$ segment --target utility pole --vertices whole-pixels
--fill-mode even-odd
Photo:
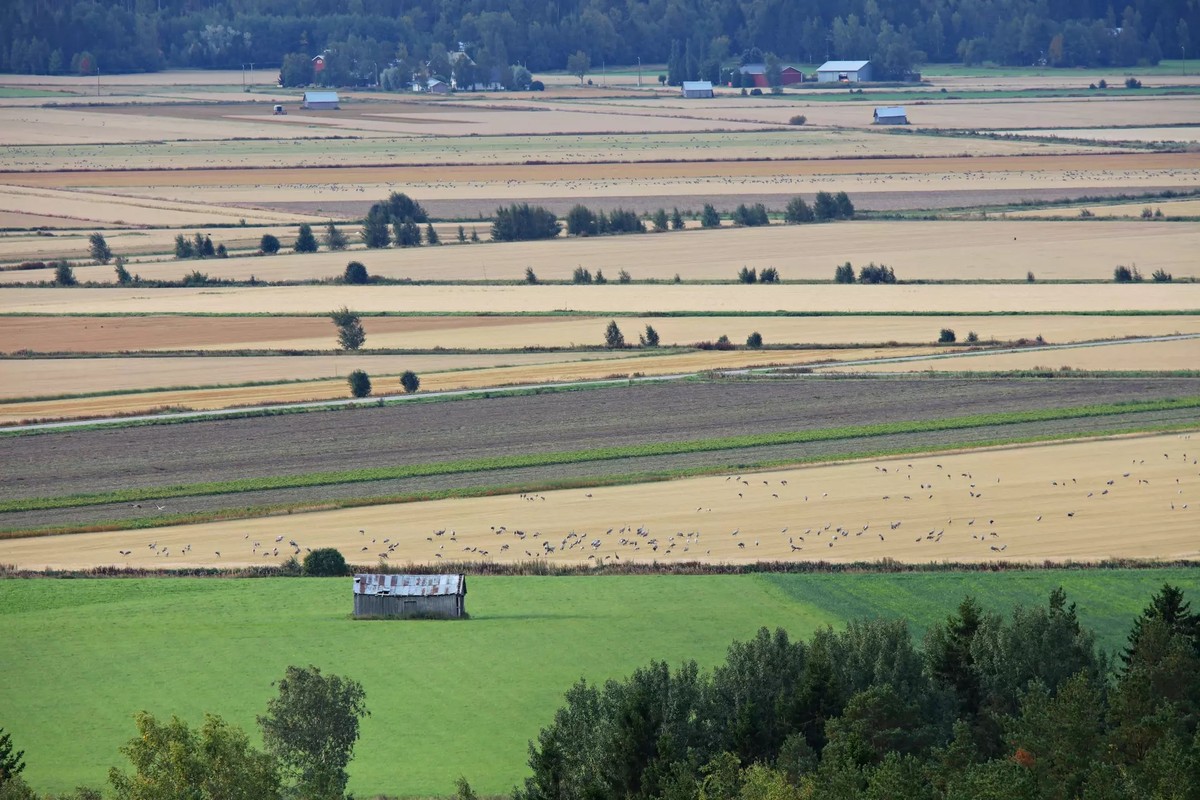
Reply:
[[[243,92],[247,91],[246,90],[246,65],[243,63],[241,66],[242,73],[241,76],[241,81]]]
[[[637,84],[640,89],[642,84],[641,60],[640,55],[637,57],[638,65],[638,82]]]
[[[97,64],[96,73],[96,92],[98,98],[100,95],[100,69]]]

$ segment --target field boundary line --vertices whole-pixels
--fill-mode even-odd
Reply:
[[[0,540],[123,530],[136,530],[204,523],[332,511],[371,506],[506,495],[522,493],[644,484],[715,475],[734,471],[747,474],[768,470],[813,468],[882,459],[1011,450],[1048,445],[1149,437],[1200,430],[1200,423],[1187,422],[1156,425],[1002,438],[969,443],[955,442],[938,445],[924,445],[743,463],[735,466],[727,464],[597,476],[585,476],[510,484],[464,487],[420,492],[325,500],[315,503],[281,503],[149,518],[101,521],[77,525],[40,528],[0,528]]]
[[[615,460],[634,457],[670,455],[872,437],[894,434],[940,432],[1027,422],[1051,421],[1130,413],[1200,408],[1200,395],[1186,398],[1141,402],[1088,405],[1064,408],[965,416],[953,418],[714,438],[558,452],[470,459],[343,471],[241,479],[161,487],[151,487],[45,498],[21,498],[0,502],[0,512],[33,511],[205,495],[234,494],[267,489],[297,488],[476,472]]]

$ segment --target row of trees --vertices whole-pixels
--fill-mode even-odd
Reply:
[[[93,74],[181,67],[234,69],[252,64],[280,66],[288,54],[297,54],[296,64],[311,71],[311,55],[326,54],[326,68],[315,77],[340,85],[373,81],[395,63],[406,81],[416,65],[451,75],[450,54],[463,42],[486,81],[516,65],[538,71],[563,68],[570,57],[584,51],[592,64],[669,63],[673,79],[719,76],[720,65],[753,48],[814,64],[829,58],[871,59],[884,76],[899,74],[922,61],[1067,66],[1126,66],[1200,51],[1200,8],[1187,0],[1117,4],[1104,0],[856,0],[833,4],[812,0],[668,0],[651,4],[626,0],[520,0],[440,0],[418,7],[395,0],[306,0],[285,3],[275,0],[158,0],[154,3],[0,3],[0,71]]]
[[[211,800],[226,798],[338,800],[344,796],[349,777],[347,770],[359,732],[359,721],[368,714],[363,687],[352,679],[322,674],[320,668],[289,666],[277,685],[277,695],[269,700],[265,714],[257,717],[264,750],[255,749],[244,730],[209,714],[197,729],[176,717],[165,723],[146,711],[135,715],[136,735],[119,750],[129,761],[130,773],[114,766],[109,772],[110,796],[118,800],[178,800],[183,797]],[[6,800],[37,800],[37,795],[22,781],[23,753],[14,751],[9,734],[0,735],[0,796]],[[100,791],[82,787],[70,795],[78,800],[101,800]]]
[[[625,680],[594,684],[582,679],[567,692],[565,704],[530,746],[530,774],[514,800],[546,800],[563,797],[822,800],[1037,800],[1200,797],[1200,622],[1176,587],[1164,586],[1133,625],[1126,648],[1115,663],[1099,650],[1060,588],[1043,607],[1014,609],[1008,617],[987,613],[969,597],[942,623],[933,625],[917,648],[904,621],[858,620],[838,632],[825,628],[803,642],[763,628],[753,640],[732,644],[724,663],[707,673],[690,661],[674,669],[654,661]]]

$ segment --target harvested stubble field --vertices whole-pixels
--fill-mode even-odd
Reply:
[[[549,241],[306,254],[221,259],[199,265],[211,278],[246,281],[252,276],[265,281],[318,280],[339,276],[350,258],[363,262],[373,276],[422,281],[522,280],[528,267],[542,280],[567,281],[579,265],[614,280],[622,268],[636,279],[733,281],[742,266],[777,268],[784,280],[830,281],[835,266],[848,260],[858,267],[870,262],[889,264],[901,280],[1024,281],[1029,270],[1042,280],[1111,280],[1114,265],[1138,263],[1146,273],[1162,268],[1179,278],[1200,276],[1200,228],[1189,224],[1148,224],[1139,220],[1106,222],[1028,221],[876,221],[815,225],[773,225],[768,227],[560,239]],[[138,274],[147,279],[173,280],[197,265],[171,261],[138,264]],[[0,282],[53,281],[53,269],[0,272]],[[76,276],[80,281],[116,282],[111,265],[76,267]]]
[[[1195,143],[1200,142],[1200,127],[1188,125],[1172,125],[1161,127],[1065,128],[1032,129],[996,132],[1002,135],[1049,137],[1112,143],[1127,142]]]
[[[1085,99],[1059,98],[957,99],[940,97],[935,90],[914,101],[885,104],[902,105],[908,110],[909,129],[934,128],[964,130],[1005,130],[1047,128],[1100,128],[1137,125],[1148,126],[1196,123],[1197,119],[1194,97],[1139,96],[1135,93],[1110,95]],[[609,100],[602,104],[650,113],[656,108],[675,108],[678,113],[694,113],[701,110],[727,118],[770,124],[784,125],[793,114],[805,114],[809,125],[870,128],[874,123],[873,108],[881,104],[865,93],[859,101],[847,102],[822,90],[804,94],[796,93],[782,103],[764,103],[761,99],[722,95],[711,100]]]
[[[870,313],[957,313],[1164,312],[1179,313],[1200,310],[1200,284],[1092,284],[1064,287],[1052,284],[965,284],[872,286],[783,284],[779,285],[587,285],[487,286],[477,285],[204,287],[160,289],[130,288],[11,288],[0,292],[0,313],[46,315],[69,314],[324,314],[343,305],[361,313],[390,312],[493,314],[574,311],[601,315],[616,310],[639,314],[694,312],[772,313],[776,311]]]
[[[1200,478],[1191,434],[1168,434],[884,459],[644,484],[423,502],[316,512],[284,521],[277,517],[187,525],[137,532],[127,531],[0,541],[0,562],[31,568],[77,569],[111,564],[134,567],[239,566],[278,562],[293,551],[272,544],[280,534],[300,548],[336,547],[353,559],[434,564],[441,559],[522,563],[536,558],[562,564],[693,561],[728,563],[816,559],[842,563],[894,559],[905,563],[1126,559],[1194,559],[1200,556]]]
[[[1078,216],[1084,208],[1095,217],[1121,217],[1140,218],[1144,209],[1148,207],[1154,210],[1161,210],[1165,216],[1200,216],[1200,200],[1165,200],[1149,199],[1141,202],[1118,203],[1110,204],[1082,203],[1078,205],[1066,207],[1054,207],[1005,212],[1004,217],[1031,218]]]
[[[287,211],[276,211],[253,208],[225,208],[219,203],[190,202],[185,191],[179,201],[154,198],[127,197],[111,192],[33,188],[11,185],[0,185],[0,210],[32,214],[56,219],[59,226],[68,227],[98,223],[100,227],[117,226],[133,227],[149,225],[202,227],[214,224],[237,225],[243,222],[268,225],[274,223],[324,222],[328,218]]]
[[[146,708],[161,719],[176,715],[196,725],[208,711],[252,732],[287,664],[309,664],[362,682],[372,715],[363,720],[348,787],[357,796],[449,796],[462,775],[483,795],[503,795],[526,776],[527,742],[552,720],[566,690],[582,676],[595,683],[622,678],[654,658],[675,665],[694,658],[706,669],[722,661],[731,640],[748,640],[760,626],[783,627],[797,640],[819,627],[862,617],[904,618],[918,639],[928,625],[943,619],[970,593],[989,611],[1008,614],[1015,604],[1043,606],[1051,589],[1064,587],[1084,626],[1097,631],[1098,644],[1111,652],[1122,647],[1132,621],[1165,581],[1183,588],[1190,598],[1197,590],[1196,572],[1182,569],[1134,570],[717,576],[469,577],[469,621],[448,623],[354,622],[350,620],[349,579],[175,580],[147,579],[72,581],[69,594],[55,581],[11,580],[0,583],[0,623],[10,635],[0,661],[0,702],[8,713],[6,728],[27,752],[26,777],[38,791],[66,792],[78,785],[103,786],[108,768],[123,762],[117,748],[136,733],[131,715]],[[395,726],[393,719],[470,718],[469,726]],[[396,752],[406,753],[402,779],[397,777]],[[63,731],[84,729],[89,735],[63,737]]]
[[[932,342],[943,328],[955,329],[962,337],[974,330],[983,341],[1035,340],[1039,335],[1052,344],[1123,337],[1200,333],[1200,314],[1127,316],[1103,315],[937,316],[777,316],[619,317],[619,326],[631,342],[651,324],[661,336],[662,345],[688,345],[728,335],[733,342],[742,343],[751,332],[760,332],[768,345],[798,344],[835,345]],[[209,351],[260,350],[329,350],[335,345],[327,316],[218,317],[160,316],[101,317],[75,316],[0,316],[0,352],[114,353],[124,351],[198,350]],[[610,317],[598,316],[382,316],[362,318],[368,348],[461,349],[568,347],[597,344]]]
[[[389,366],[391,372],[371,372],[375,396],[400,394],[397,376],[407,367],[419,372],[424,391],[446,391],[598,380],[634,375],[653,376],[750,367],[809,366],[838,360],[925,355],[934,348],[858,348],[831,350],[778,350],[692,351],[673,354],[656,350],[632,350],[585,355],[577,352],[550,354],[471,356],[465,355],[363,356],[345,359],[347,366],[338,368],[338,357],[299,357],[313,362],[313,367],[301,367],[297,372],[322,368],[328,375],[340,371],[342,378],[225,388],[199,388],[170,391],[143,391],[150,388],[186,385],[189,378],[213,385],[237,382],[225,380],[225,375],[269,375],[284,368],[277,358],[246,358],[86,359],[53,360],[47,380],[41,383],[43,397],[81,392],[81,386],[124,386],[126,390],[143,389],[135,393],[53,400],[37,400],[0,403],[0,425],[32,420],[86,418],[145,413],[161,408],[224,409],[264,404],[346,399],[348,392],[346,378],[351,365],[371,367],[375,360]],[[12,377],[24,397],[27,386],[18,381],[32,366],[25,361],[0,361],[0,378]],[[142,361],[159,361],[163,368],[156,372]],[[255,373],[251,365],[267,361],[267,368]],[[442,367],[442,371],[423,371],[423,363]],[[223,363],[232,365],[227,373],[214,373]],[[521,366],[479,366],[486,362]],[[128,374],[112,375],[120,368]]]
[[[1152,342],[1115,343],[1053,351],[1025,351],[983,354],[933,360],[916,360],[900,364],[854,366],[852,372],[916,372],[933,370],[959,372],[1064,369],[1094,371],[1163,371],[1196,369],[1200,362],[1200,339],[1184,339],[1179,340]]]
[[[616,359],[637,354],[600,350],[593,352],[518,353],[373,355],[361,351],[328,355],[128,357],[25,359],[0,361],[0,399],[8,399],[105,392],[123,392],[176,387],[192,387],[332,379],[338,397],[346,395],[345,377],[353,370],[362,369],[374,378],[398,375],[407,369],[421,374],[458,371],[487,371],[498,367],[525,366],[604,360],[610,369]],[[315,394],[324,395],[329,389],[319,389]],[[191,404],[181,399],[178,404]]]
[[[802,135],[792,130],[537,136],[480,134],[466,139],[421,135],[369,137],[332,141],[327,138],[163,141],[128,144],[0,145],[0,154],[9,168],[35,171],[126,169],[134,158],[144,168],[168,169],[354,166],[364,164],[500,164],[532,161],[566,163],[578,162],[677,161],[707,159],[829,158],[864,152],[876,157],[916,157],[1075,153],[1113,149],[1068,142],[1047,145],[1024,141],[916,135],[901,136],[858,129],[836,130],[805,130]]]
[[[282,243],[289,243],[296,237],[297,225],[250,226],[233,228],[209,226],[144,229],[123,227],[104,231],[105,238],[113,252],[129,259],[131,263],[138,263],[139,257],[152,256],[168,257],[173,252],[175,236],[182,234],[190,240],[197,233],[210,236],[215,244],[222,243],[230,250],[258,250],[262,234],[269,233],[278,237]],[[0,232],[0,262],[12,265],[28,261],[44,261],[62,258],[75,261],[88,259],[89,237],[93,228],[73,227],[69,230],[58,230],[49,235],[20,231]],[[52,227],[64,225],[64,219],[44,217],[53,221]],[[324,231],[314,226],[314,232],[319,235]]]

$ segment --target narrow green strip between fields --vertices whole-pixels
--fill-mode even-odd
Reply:
[[[108,531],[149,529],[181,525],[319,512],[370,506],[551,491],[574,488],[588,488],[662,482],[678,479],[721,474],[734,469],[741,471],[772,469],[904,456],[1061,442],[1143,434],[1148,435],[1196,430],[1196,424],[1167,424],[1015,437],[1003,437],[981,441],[961,442],[806,456],[777,460],[768,460],[602,476],[586,476],[511,484],[464,487],[389,495],[324,500],[318,503],[281,503],[134,519],[101,520],[85,524],[36,528],[0,528],[0,540]]]
[[[1088,405],[1079,407],[965,416],[940,420],[913,421],[802,431],[780,432],[673,442],[652,443],[553,453],[538,453],[343,471],[251,478],[163,487],[147,487],[92,494],[80,494],[46,498],[22,498],[0,502],[0,512],[30,511],[203,495],[231,494],[253,491],[378,481],[519,468],[549,466],[640,457],[669,455],[913,433],[937,432],[1017,423],[1072,419],[1128,413],[1200,408],[1200,396],[1144,402]]]

